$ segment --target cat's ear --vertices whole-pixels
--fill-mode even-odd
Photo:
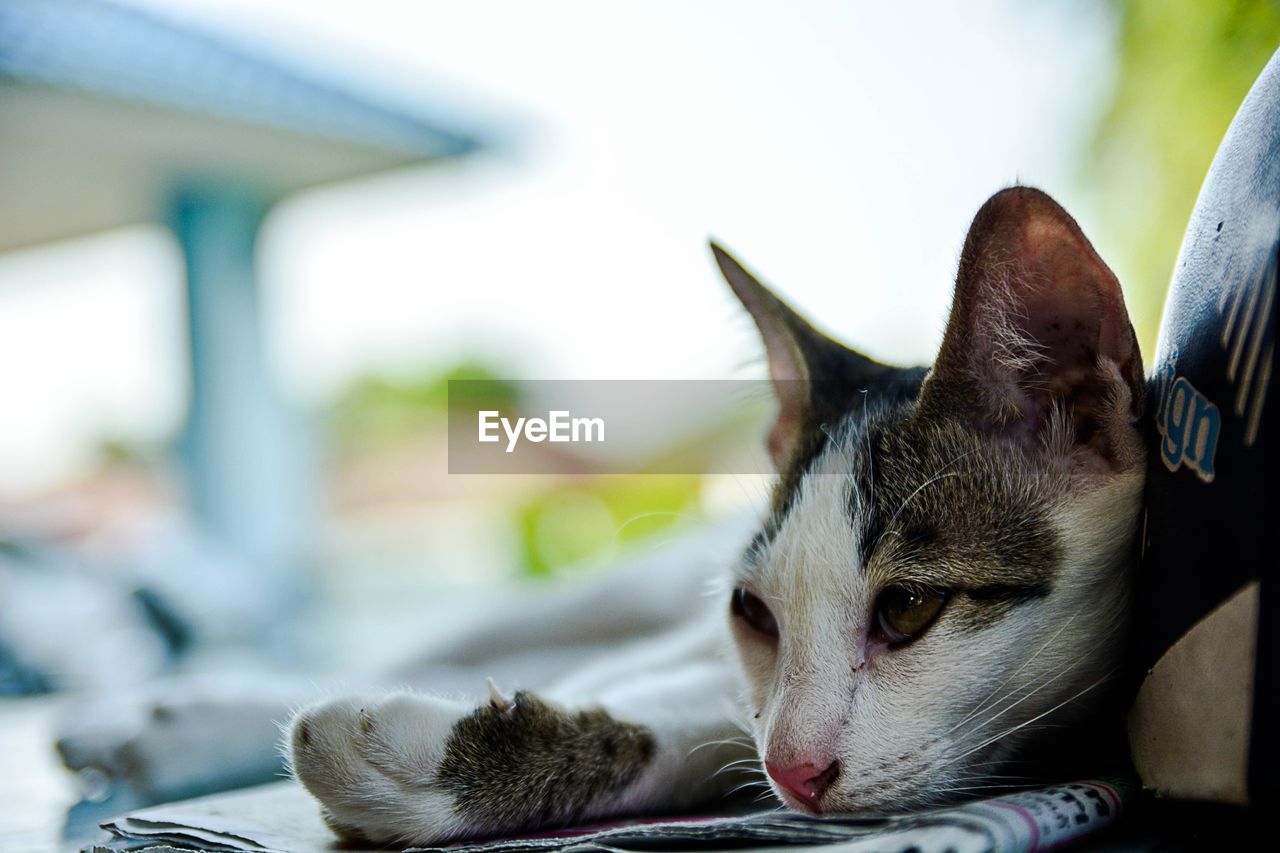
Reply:
[[[962,251],[951,314],[937,361],[921,392],[922,409],[956,414],[1002,437],[1079,455],[1092,468],[1115,470],[1130,467],[1141,455],[1134,447],[1133,426],[1141,412],[1143,393],[1141,356],[1116,277],[1097,254],[1076,223],[1050,196],[1032,188],[1015,187],[996,194],[979,209]]]
[[[848,349],[820,332],[788,306],[720,246],[713,241],[710,246],[722,274],[757,326],[764,341],[769,370],[779,405],[778,416],[768,435],[767,446],[775,465],[780,472],[788,470],[809,437],[824,426],[833,425],[847,413],[857,395],[896,370]]]

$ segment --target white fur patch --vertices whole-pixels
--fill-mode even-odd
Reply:
[[[336,823],[357,831],[371,841],[446,841],[469,831],[455,811],[453,797],[436,786],[436,776],[451,728],[471,707],[439,698],[408,694],[392,694],[377,702],[362,702],[352,699],[331,700],[301,711],[290,724],[289,755],[294,776],[325,806]]]
[[[873,812],[929,804],[999,783],[999,763],[1050,718],[1059,721],[1099,692],[1116,664],[1116,632],[1123,624],[1133,527],[1142,489],[1142,466],[1068,498],[1050,519],[1062,546],[1061,565],[1048,596],[1024,602],[981,631],[964,631],[942,619],[919,641],[901,649],[869,654],[867,637],[877,589],[859,564],[858,509],[850,506],[852,457],[846,441],[834,441],[799,485],[789,513],[749,575],[751,590],[769,605],[781,629],[776,642],[740,630],[738,643],[755,719],[754,732],[765,760],[785,764],[840,762],[841,771],[822,804],[826,811]]]

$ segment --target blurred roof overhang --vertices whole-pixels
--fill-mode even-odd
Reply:
[[[461,126],[430,111],[388,105],[386,99],[254,54],[224,40],[132,8],[87,0],[5,0],[0,10],[0,252],[137,223],[165,221],[170,193],[185,181],[226,181],[273,200],[311,186],[465,154],[480,147],[479,141]]]

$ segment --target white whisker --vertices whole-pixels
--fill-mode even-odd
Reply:
[[[1045,650],[1049,645],[1055,641],[1074,620],[1078,614],[1073,613],[1053,635],[1049,638],[1020,666],[985,697],[973,711],[945,732],[943,736],[951,732],[983,711],[993,706],[987,703],[993,696],[1007,685]],[[998,704],[1011,694],[1006,694],[993,704]]]
[[[976,746],[938,766],[946,766],[967,756],[1020,730],[1081,697],[1086,693],[1101,685],[1113,675],[1117,670],[1112,670],[1066,699],[1043,712],[1022,723],[1007,730],[999,735],[989,738]]]

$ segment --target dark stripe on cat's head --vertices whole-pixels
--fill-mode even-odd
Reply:
[[[814,464],[837,440],[849,466],[842,475],[850,477],[848,520],[859,532],[860,553],[850,556],[850,565],[867,569],[876,559],[889,567],[884,571],[908,574],[912,579],[963,592],[975,602],[986,604],[993,618],[1014,605],[1044,596],[1051,588],[1061,549],[1048,518],[1051,498],[1062,488],[1061,476],[1042,470],[1018,448],[994,445],[961,422],[934,419],[914,403],[924,369],[903,370],[894,385],[870,389],[833,428],[816,430],[805,450],[778,480],[770,513],[748,549],[748,563],[756,562],[785,522],[806,477],[834,475],[813,473]]]
[[[868,429],[871,423],[887,418],[911,403],[917,396],[929,369],[922,367],[894,368],[863,378],[862,382],[851,386],[832,381],[811,382],[809,390],[810,406],[809,421],[796,449],[791,455],[776,484],[771,503],[770,518],[766,523],[767,537],[771,537],[790,511],[800,484],[811,472],[814,464],[835,437]]]
[[[911,405],[869,424],[866,440],[849,445],[863,456],[855,464],[850,510],[851,520],[860,527],[860,565],[867,568],[877,559],[890,561],[917,576],[937,576],[940,586],[964,590],[988,589],[987,599],[1027,600],[1035,595],[995,596],[996,590],[1042,591],[1051,586],[1061,550],[1049,518],[1052,503],[1065,487],[1065,473],[1042,467],[1019,448],[995,444],[958,422],[937,419]]]
[[[749,554],[757,558],[785,522],[816,463],[837,444],[850,484],[849,519],[858,531],[861,552],[849,559],[865,571],[896,572],[957,591],[992,613],[1044,596],[1051,587],[1062,550],[1049,515],[1067,495],[1109,475],[1138,467],[1143,453],[1132,424],[1141,404],[1141,363],[1117,281],[1068,214],[1043,192],[1019,186],[994,195],[976,215],[961,257],[952,310],[937,363],[931,370],[894,368],[856,353],[819,332],[720,248],[712,246],[723,273],[761,330],[780,407],[768,443],[780,476],[767,519]]]

